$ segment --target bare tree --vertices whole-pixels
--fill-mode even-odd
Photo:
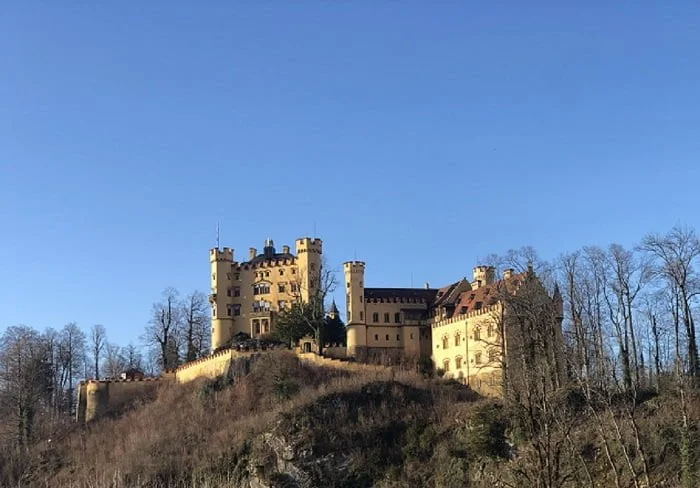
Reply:
[[[173,369],[178,365],[179,357],[179,339],[178,335],[180,331],[182,320],[181,313],[182,307],[180,300],[178,291],[173,288],[166,288],[162,294],[162,300],[153,304],[151,318],[145,332],[144,338],[147,344],[158,350],[160,358],[160,366],[165,370]]]
[[[90,342],[90,347],[94,369],[93,370],[95,379],[99,379],[100,367],[100,363],[105,346],[107,337],[106,334],[106,330],[104,326],[100,324],[96,324],[91,327]]]
[[[185,297],[182,306],[182,316],[184,341],[186,349],[185,356],[185,361],[191,361],[201,356],[208,350],[210,321],[209,309],[206,294],[196,291]]]
[[[61,378],[60,379],[60,387],[65,390],[67,394],[64,401],[67,405],[68,412],[73,408],[73,389],[75,385],[76,378],[80,375],[80,369],[85,357],[85,333],[77,326],[75,322],[70,322],[61,329],[59,346]]]
[[[143,369],[143,357],[141,352],[133,343],[129,343],[128,345],[122,348],[121,354],[125,361],[127,368]]]
[[[48,404],[50,400],[51,380],[50,362],[47,357],[46,343],[36,331],[26,326],[14,326],[8,328],[0,339],[0,416],[8,421],[0,422],[12,436],[12,444],[26,446],[31,440],[36,416],[41,406],[42,401]]]
[[[106,343],[104,358],[102,365],[102,370],[105,376],[109,378],[118,378],[121,373],[126,369],[126,361],[119,346],[111,343]]]
[[[643,240],[641,249],[647,252],[656,260],[656,273],[665,279],[669,287],[674,290],[677,297],[681,321],[685,329],[686,339],[688,370],[692,378],[700,375],[700,366],[698,362],[698,350],[695,325],[692,309],[692,301],[700,292],[700,284],[694,267],[700,258],[700,240],[694,230],[675,226],[667,235],[648,235]]]
[[[337,283],[336,275],[323,261],[317,270],[311,270],[314,274],[307,279],[299,273],[293,289],[294,301],[290,308],[281,312],[276,322],[276,335],[280,338],[280,334],[287,340],[293,341],[300,338],[300,334],[312,334],[316,341],[319,354],[322,354],[324,345],[325,309],[326,297],[335,290]],[[308,300],[303,299],[304,295],[308,295]]]

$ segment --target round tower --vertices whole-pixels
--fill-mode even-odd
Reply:
[[[315,295],[320,284],[320,280],[322,249],[322,239],[305,237],[296,240],[297,268],[300,295],[303,302],[308,302],[310,297]]]
[[[360,261],[344,262],[344,274],[346,291],[347,331],[347,352],[349,356],[356,356],[358,351],[367,346],[367,330],[365,314],[364,295],[364,279],[365,263]]]
[[[213,351],[227,344],[232,338],[233,332],[232,299],[227,292],[232,285],[232,276],[233,250],[229,248],[224,248],[221,250],[215,248],[210,250],[210,260],[211,274],[210,278],[211,286],[211,293],[209,297],[209,301],[212,309],[211,349]]]

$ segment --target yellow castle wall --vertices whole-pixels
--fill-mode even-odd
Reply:
[[[502,345],[498,325],[500,321],[501,311],[500,305],[495,305],[479,313],[474,312],[444,320],[436,320],[431,327],[433,350],[432,357],[435,367],[444,370],[446,378],[454,378],[468,385],[482,394],[492,396],[500,396],[501,360]],[[459,334],[459,345],[455,340]],[[448,342],[445,349],[445,338]],[[478,329],[478,335],[474,334]]]
[[[211,275],[211,289],[210,302],[212,306],[212,350],[225,346],[236,333],[243,332],[255,338],[269,334],[274,326],[275,315],[281,311],[281,307],[287,308],[296,300],[307,301],[318,285],[318,275],[321,267],[322,243],[321,239],[302,238],[296,240],[295,247],[296,255],[285,259],[263,260],[254,264],[248,262],[258,255],[256,249],[250,248],[247,262],[235,262],[233,249],[225,248],[221,251],[216,249],[210,249]],[[269,293],[258,294],[254,293],[254,284],[269,284]],[[269,311],[254,311],[254,303],[262,301],[269,303]],[[240,315],[234,314],[239,306]],[[288,251],[287,245],[281,251]]]

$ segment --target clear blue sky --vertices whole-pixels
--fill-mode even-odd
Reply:
[[[663,231],[678,223],[698,227],[700,168],[700,8],[699,2],[580,2],[581,7],[515,2],[487,8],[465,7],[468,2],[206,2],[208,6],[156,1],[96,5],[92,2],[4,2],[0,8],[0,328],[22,323],[42,329],[75,320],[82,326],[103,322],[111,339],[121,343],[138,338],[163,287],[173,286],[184,292],[208,288],[208,249],[214,245],[216,221],[221,223],[222,245],[233,247],[240,258],[270,235],[279,247],[316,231],[334,268],[355,257],[366,261],[368,286],[402,286],[447,283],[468,274],[481,256],[532,244],[546,259],[586,244],[633,243],[648,231]]]

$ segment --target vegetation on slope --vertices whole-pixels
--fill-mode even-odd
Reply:
[[[517,432],[513,410],[497,401],[481,399],[461,384],[422,377],[412,371],[352,374],[303,364],[291,353],[277,352],[262,357],[251,373],[233,385],[227,378],[161,387],[156,401],[136,407],[119,418],[109,419],[73,431],[29,450],[22,472],[8,473],[3,465],[1,486],[21,486],[133,487],[198,486],[221,487],[367,487],[537,486],[527,481],[532,476],[534,444]],[[615,486],[614,478],[596,433],[596,416],[579,408],[576,392],[568,392],[553,407],[569,413],[570,425],[561,444],[559,431],[551,433],[551,441],[563,448],[559,460],[564,486]],[[666,407],[676,399],[661,394],[639,403],[638,427],[646,449],[649,474],[653,486],[677,486],[680,459],[679,426]],[[623,449],[635,441],[626,429],[620,443],[610,443],[610,457],[623,460]],[[635,486],[627,468],[618,463],[621,486]],[[691,415],[696,426],[699,415],[696,397]],[[602,409],[597,416],[617,415],[615,410]],[[584,463],[591,478],[588,482],[579,464]],[[640,460],[630,460],[637,467]]]

